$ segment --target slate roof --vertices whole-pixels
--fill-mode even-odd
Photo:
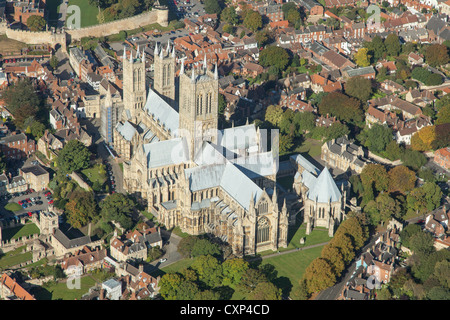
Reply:
[[[136,129],[130,122],[126,121],[123,123],[119,122],[116,127],[116,128],[118,132],[125,140],[130,141],[131,141],[133,137],[137,131]]]
[[[154,119],[160,122],[160,126],[169,131],[170,130],[171,134],[174,136],[178,130],[179,124],[179,116],[178,112],[174,109],[163,99],[154,91],[149,87],[149,91],[144,109],[148,114],[154,117]]]
[[[335,202],[340,201],[341,194],[334,181],[327,167],[325,167],[320,174],[312,188],[308,190],[308,198],[315,201],[322,203]]]
[[[178,164],[186,162],[189,160],[189,152],[187,143],[185,138],[173,138],[173,139],[161,141],[145,144],[142,146],[144,153],[147,158],[147,164],[148,168],[153,168],[165,166],[174,164]]]

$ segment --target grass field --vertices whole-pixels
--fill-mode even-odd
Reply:
[[[0,269],[2,269],[22,263],[28,261],[32,259],[32,254],[31,252],[27,252],[23,253],[25,246],[23,246],[7,253],[0,258]]]
[[[90,4],[88,0],[69,0],[69,6],[74,5],[79,6],[81,10],[81,17],[80,24],[81,28],[99,24],[98,23],[97,17],[98,13],[98,9],[97,7]],[[69,16],[68,14],[67,19]]]
[[[315,157],[320,156],[321,152],[321,147],[323,143],[320,141],[313,139],[308,138],[304,141],[302,145],[298,147],[294,150],[294,153],[306,153],[310,155],[311,157]]]
[[[2,239],[5,240],[17,239],[25,236],[29,236],[35,234],[39,234],[40,232],[39,228],[33,223],[28,223],[23,226],[5,229],[2,230]]]
[[[6,35],[0,35],[0,52],[2,52],[3,56],[10,54],[18,54],[22,48],[26,48],[27,46],[26,44],[15,40],[9,39],[8,39]]]
[[[87,275],[82,277],[80,281],[80,289],[69,289],[66,281],[54,283],[52,283],[49,285],[41,287],[33,292],[37,300],[79,300],[83,295],[89,291],[89,288],[93,287],[97,283],[91,276]]]
[[[5,209],[10,211],[14,212],[18,211],[22,209],[22,206],[17,203],[13,202],[11,202],[4,206]]]
[[[106,182],[107,178],[106,172],[102,164],[98,164],[90,168],[82,170],[82,174],[91,181],[92,185],[93,184],[97,181],[101,186]]]
[[[269,258],[263,260],[262,265],[269,264],[273,265],[277,272],[277,278],[274,282],[277,286],[283,290],[283,294],[289,295],[299,284],[299,280],[301,280],[306,269],[313,260],[321,255],[322,246],[301,251],[297,251],[290,253]]]

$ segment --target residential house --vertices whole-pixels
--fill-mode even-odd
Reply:
[[[42,190],[48,187],[48,183],[50,182],[49,172],[42,167],[38,164],[32,165],[20,168],[19,173],[25,180],[29,189],[33,189],[37,191]]]
[[[8,136],[0,138],[0,147],[3,154],[5,155],[6,159],[25,159],[33,153],[35,152],[35,140],[29,139],[24,133],[12,132]]]
[[[103,264],[103,260],[107,255],[107,249],[101,249],[97,247],[95,250],[91,250],[87,245],[79,251],[63,259],[60,264],[62,269],[67,276],[76,275],[82,275],[88,273],[93,270],[101,268]]]
[[[33,295],[32,295],[21,286],[14,277],[12,277],[6,273],[3,273],[0,279],[0,300],[36,300]]]
[[[343,171],[352,170],[359,174],[367,163],[369,163],[369,160],[365,158],[365,150],[360,146],[355,145],[352,140],[351,142],[346,136],[340,138],[331,140],[327,142],[322,145],[321,160],[325,161],[327,165],[333,168],[337,168]]]
[[[443,168],[447,170],[450,170],[450,147],[446,147],[436,150],[434,153],[434,162]]]

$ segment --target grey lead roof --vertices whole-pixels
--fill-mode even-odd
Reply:
[[[325,167],[320,174],[312,188],[308,190],[308,198],[315,201],[322,203],[335,202],[340,201],[341,194],[334,181],[327,167]]]
[[[161,127],[170,132],[172,136],[176,135],[179,127],[179,116],[178,112],[174,109],[154,91],[149,87],[149,91],[144,109],[145,109],[148,114],[153,116],[156,121],[159,121]]]
[[[184,163],[189,160],[189,152],[187,143],[185,138],[173,138],[175,139],[161,141],[145,144],[142,147],[145,154],[147,158],[147,164],[148,168],[154,168],[168,165]]]
[[[136,129],[130,122],[126,121],[124,122],[126,123],[118,123],[116,128],[117,130],[124,139],[128,141],[131,141],[137,130]]]

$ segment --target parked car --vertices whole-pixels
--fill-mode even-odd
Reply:
[[[167,259],[166,258],[162,258],[161,260],[160,258],[160,263],[163,263],[167,261]]]

